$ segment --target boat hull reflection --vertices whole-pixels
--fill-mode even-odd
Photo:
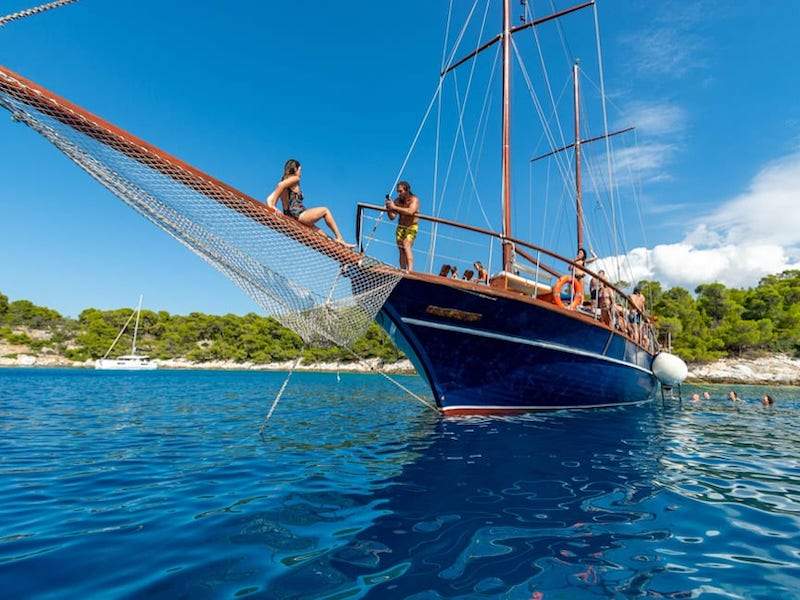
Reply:
[[[313,559],[276,581],[276,589],[292,589],[303,584],[306,593],[337,597],[401,598],[490,597],[532,598],[534,593],[560,592],[566,598],[577,597],[584,583],[596,583],[605,572],[620,590],[646,584],[664,568],[649,558],[670,534],[660,529],[654,511],[662,511],[658,478],[662,449],[653,442],[660,415],[649,407],[626,407],[599,411],[559,412],[497,419],[475,418],[438,420],[430,433],[431,442],[395,476],[376,484],[372,496],[358,502],[380,511],[380,516],[342,546]],[[588,573],[595,581],[584,581]]]

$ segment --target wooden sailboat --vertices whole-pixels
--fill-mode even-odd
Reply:
[[[502,270],[491,278],[489,285],[420,273],[406,273],[380,312],[378,320],[399,347],[411,358],[419,372],[427,379],[437,403],[447,415],[509,413],[542,409],[605,407],[637,403],[651,399],[660,381],[653,372],[653,360],[660,349],[647,319],[624,292],[589,269],[547,249],[513,237],[511,214],[511,149],[510,44],[513,34],[593,5],[590,1],[537,20],[511,27],[510,0],[503,0],[503,32],[446,69],[443,76],[496,43],[502,43],[502,232],[496,232],[421,214],[419,219],[494,238],[502,244]],[[558,289],[530,273],[573,285],[576,268],[613,289],[625,315],[642,324],[632,334],[625,325],[603,324],[596,307],[584,307],[582,290],[564,302]],[[573,69],[575,132],[574,142],[538,158],[573,148],[575,153],[576,216],[577,248],[583,247],[583,218],[581,176],[581,144],[621,134],[629,129],[581,140],[578,64]],[[376,205],[360,204],[358,212],[386,210]],[[530,269],[518,269],[518,260],[529,262]],[[562,266],[560,270],[551,266],[554,261]]]
[[[660,382],[672,385],[685,378],[685,366],[678,358],[661,352],[646,316],[623,291],[582,264],[513,235],[511,213],[511,35],[593,5],[591,1],[511,27],[510,0],[503,0],[503,27],[500,33],[468,55],[450,64],[442,76],[498,43],[502,44],[502,230],[498,232],[428,215],[417,215],[421,220],[482,236],[502,246],[501,268],[484,282],[455,280],[428,273],[402,272],[352,251],[231,187],[9,70],[0,66],[0,104],[18,120],[34,129],[124,201],[230,277],[275,317],[305,336],[309,331],[344,346],[363,324],[363,316],[373,316],[411,360],[428,383],[437,407],[446,414],[493,414],[545,409],[604,407],[640,403],[652,398]],[[618,318],[624,314],[637,327],[629,327],[623,318],[604,323],[594,306],[585,306],[578,276],[581,272],[615,291]],[[583,224],[580,160],[581,145],[617,133],[586,139],[580,137],[578,70],[574,67],[575,141],[554,153],[573,148],[576,154],[576,203],[577,243],[582,244]],[[361,239],[361,216],[367,211],[386,211],[385,207],[359,204],[356,228]]]

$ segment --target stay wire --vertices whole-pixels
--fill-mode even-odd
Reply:
[[[14,13],[1,17],[0,18],[0,27],[4,26],[8,23],[14,21],[19,20],[38,14],[77,2],[79,0],[57,0],[52,2],[47,3]]]
[[[422,132],[438,96],[441,93],[443,84],[445,78],[444,73],[445,69],[442,69],[439,77],[439,81],[409,148],[406,154],[402,164],[392,185],[386,193],[390,193],[396,188],[397,184],[400,180]],[[447,61],[448,67],[452,61],[470,22],[479,0],[474,0],[471,10],[455,42]],[[374,233],[378,223],[376,223],[372,233]],[[368,246],[363,249],[363,253],[367,251]]]

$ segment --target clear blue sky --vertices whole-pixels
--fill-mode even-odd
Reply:
[[[361,2],[179,2],[82,0],[75,5],[0,28],[0,63],[258,198],[264,198],[279,176],[283,161],[292,155],[304,162],[304,190],[309,203],[332,207],[347,237],[353,239],[355,202],[380,200],[393,180],[437,80],[447,1]],[[642,187],[639,199],[645,220],[644,234],[631,201],[623,202],[628,248],[679,243],[708,216],[722,254],[726,236],[752,235],[729,214],[769,166],[796,155],[800,123],[798,52],[800,4],[747,2],[617,2],[598,0],[612,126],[637,124],[637,148],[622,140],[618,148]],[[194,311],[245,313],[257,307],[227,280],[112,196],[30,130],[3,118],[0,129],[0,291],[75,315],[83,308],[130,306],[142,292],[149,307],[183,313]],[[540,130],[518,68],[515,73],[514,110],[520,121],[514,140],[515,233],[541,242],[541,205],[529,213],[527,158],[536,153]],[[598,82],[591,10],[561,20],[570,52],[586,66],[587,132],[596,133],[603,123],[591,81]],[[492,124],[487,133],[479,190],[493,227],[499,227],[496,128]],[[554,25],[541,28],[541,41],[555,95],[567,81],[569,65]],[[407,174],[428,209],[431,195],[432,128],[427,128]],[[465,121],[473,128],[494,54],[487,52],[480,61]],[[518,42],[541,98],[548,98],[532,36]],[[454,217],[464,172],[457,166],[442,215]],[[569,252],[571,220],[547,228],[557,249]],[[458,218],[484,225],[476,203],[468,196]],[[484,4],[482,0],[461,49],[475,46]],[[484,38],[498,30],[499,4],[493,0]],[[782,238],[776,243],[789,261],[799,240]],[[34,2],[0,1],[0,14],[10,13]],[[455,0],[458,26],[473,2]],[[454,114],[452,93],[445,91],[445,121]],[[549,12],[550,0],[533,2],[537,16]],[[541,194],[544,165],[533,171],[536,190]],[[569,102],[558,104],[565,126],[569,127]],[[678,270],[664,268],[663,277],[680,280]],[[459,70],[461,94],[470,72]]]

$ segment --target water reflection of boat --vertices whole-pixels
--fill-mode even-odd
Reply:
[[[644,407],[631,407],[600,412],[561,414],[503,420],[447,420],[436,423],[431,444],[398,475],[378,486],[372,499],[363,503],[384,513],[347,544],[294,568],[274,581],[268,593],[280,597],[283,589],[304,589],[307,596],[319,597],[341,593],[363,594],[369,597],[471,597],[476,594],[530,598],[534,591],[559,590],[569,598],[568,584],[581,585],[582,577],[596,578],[604,570],[613,570],[615,586],[644,585],[654,564],[640,558],[667,534],[655,527],[651,510],[659,469],[660,446],[653,443],[661,414]]]

